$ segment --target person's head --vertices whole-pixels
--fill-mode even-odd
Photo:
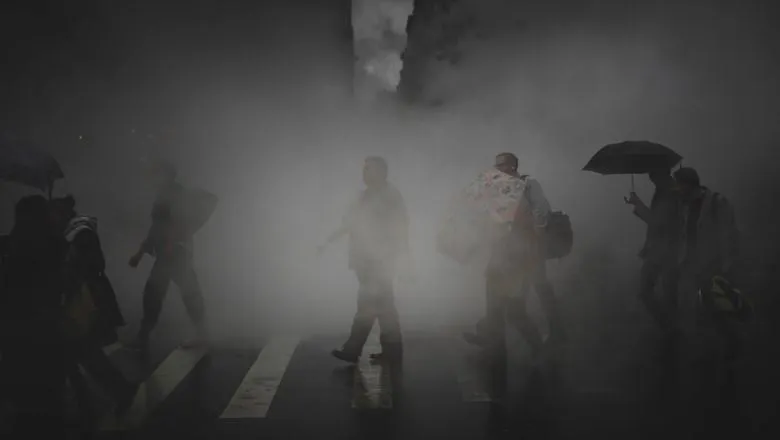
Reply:
[[[382,157],[372,156],[365,159],[363,170],[363,180],[367,187],[374,187],[383,185],[387,181],[388,171],[388,166],[386,161]]]
[[[505,152],[497,155],[495,159],[495,168],[504,173],[509,174],[516,174],[518,169],[519,163],[517,156],[512,153]]]
[[[694,198],[701,188],[700,179],[696,170],[692,168],[683,167],[674,172],[674,178],[684,200],[690,200]]]
[[[50,200],[50,215],[55,227],[59,229],[65,229],[68,223],[76,214],[75,207],[76,203],[75,199],[71,194],[64,197]]]
[[[158,188],[168,185],[175,181],[177,177],[177,171],[175,166],[171,162],[164,160],[154,160],[146,162],[146,169],[147,175],[150,179],[155,187]]]
[[[18,233],[23,232],[44,232],[50,225],[49,208],[48,201],[43,196],[37,195],[22,197],[15,206],[15,216],[14,231]]]
[[[670,169],[666,168],[667,169],[660,169],[654,170],[648,173],[648,177],[655,186],[671,186],[674,182]]]

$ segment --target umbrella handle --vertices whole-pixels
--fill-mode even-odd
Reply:
[[[634,193],[635,191],[635,175],[633,174],[631,174],[631,192]]]

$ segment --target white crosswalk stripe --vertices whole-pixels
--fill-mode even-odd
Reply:
[[[124,430],[138,428],[153,410],[167,398],[195,367],[207,352],[207,348],[197,348],[193,349],[177,348],[163,361],[146,381],[141,385],[130,410],[121,420],[116,420],[113,424],[109,421],[102,428],[106,430]]]
[[[241,370],[242,377],[239,385],[230,392],[232,396],[218,414],[218,419],[264,419],[273,416],[272,408],[278,391],[284,382],[290,365],[295,363],[296,353],[301,346],[302,338],[291,335],[281,335],[270,338],[262,348],[258,348],[255,360],[246,370]],[[176,389],[191,373],[207,353],[207,349],[189,349],[177,348],[168,355],[141,385],[132,406],[120,421],[111,416],[103,417],[98,428],[103,431],[123,431],[136,429],[145,425],[150,416]],[[394,393],[391,367],[385,363],[371,361],[370,354],[382,352],[377,328],[368,337],[360,362],[356,365],[352,379],[351,408],[356,411],[369,410],[392,410],[394,406]],[[488,392],[482,366],[468,360],[469,354],[475,354],[476,350],[461,340],[458,331],[451,329],[410,335],[447,346],[450,353],[448,369],[453,369],[458,382],[451,385],[458,387],[464,403],[492,402]],[[240,348],[225,348],[229,351],[244,350],[251,357],[251,347]],[[104,350],[110,355],[117,352],[119,346],[110,346]]]
[[[247,418],[265,418],[271,406],[274,397],[282,381],[283,377],[296,348],[300,342],[300,338],[292,336],[272,338],[269,343],[262,349],[256,361],[248,371],[241,384],[228,405],[223,412],[220,418],[226,419]]]

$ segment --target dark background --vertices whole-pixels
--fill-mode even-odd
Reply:
[[[354,283],[336,250],[323,260],[314,260],[313,249],[336,226],[347,202],[359,187],[359,165],[366,154],[384,154],[413,214],[413,243],[422,275],[417,290],[399,292],[399,305],[409,327],[429,327],[454,320],[468,321],[480,314],[480,276],[464,281],[462,272],[432,252],[432,236],[444,199],[488,164],[496,151],[513,150],[521,157],[521,168],[538,177],[555,207],[566,209],[575,221],[577,245],[572,256],[551,269],[572,326],[590,335],[643,332],[650,325],[635,302],[636,256],[645,231],[621,202],[629,188],[628,178],[595,176],[579,170],[602,144],[633,138],[651,139],[673,147],[685,157],[684,164],[697,167],[705,184],[730,198],[736,207],[746,256],[744,284],[760,313],[754,337],[752,390],[762,389],[763,402],[772,402],[778,314],[777,285],[780,35],[776,1],[507,1],[428,2],[431,12],[411,23],[401,95],[391,108],[356,108],[350,101],[352,57],[349,37],[349,1],[172,1],[3,2],[0,7],[0,133],[30,139],[55,153],[68,178],[56,189],[75,193],[81,210],[98,216],[111,274],[123,306],[134,323],[140,306],[140,292],[148,265],[135,272],[126,268],[147,224],[151,189],[143,182],[137,160],[151,152],[175,159],[185,180],[216,192],[221,197],[220,211],[199,236],[199,265],[208,300],[223,338],[250,337],[254,332],[301,326],[312,330],[343,328],[353,310]],[[5,183],[0,187],[0,226],[10,228],[12,203],[28,190]],[[637,190],[648,201],[651,189],[645,178],[637,176]],[[172,305],[173,322],[184,322],[181,304]],[[775,410],[757,404],[766,421]],[[429,5],[452,3],[445,11]]]

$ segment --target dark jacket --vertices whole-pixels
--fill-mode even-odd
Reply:
[[[152,208],[151,217],[152,223],[142,246],[145,253],[157,257],[171,255],[176,247],[182,247],[192,252],[192,236],[181,223],[177,217],[176,207],[184,196],[184,189],[178,182],[173,182],[159,191]]]
[[[61,239],[55,235],[36,230],[26,230],[17,227],[6,240],[7,252],[0,277],[0,334],[5,343],[15,345],[16,342],[34,347],[40,343],[47,343],[55,340],[59,332],[59,319],[62,297],[61,259],[63,247]]]
[[[74,293],[85,284],[88,288],[95,306],[98,311],[91,336],[95,337],[101,345],[107,345],[117,341],[116,328],[126,325],[122,315],[112,286],[105,273],[105,260],[97,230],[97,221],[93,218],[82,216],[76,216],[70,222],[65,232],[65,238],[68,244],[65,260],[65,271],[67,283],[67,293]]]
[[[657,188],[654,194],[649,208],[642,206],[635,209],[633,213],[647,224],[647,229],[645,243],[639,255],[646,261],[657,263],[675,263],[681,244],[683,222],[682,207],[680,197],[676,190],[662,189]]]
[[[34,411],[39,408],[41,399],[58,399],[57,389],[64,384],[64,366],[65,358],[61,343],[62,257],[63,247],[61,237],[38,230],[15,230],[8,239],[8,255],[0,283],[0,350],[3,356],[0,368],[0,393],[13,399],[19,411]]]
[[[731,203],[725,197],[706,188],[702,188],[699,197],[684,211],[685,227],[682,242],[686,245],[681,248],[679,260],[686,272],[697,277],[708,280],[714,275],[727,275],[734,269],[740,254],[739,243],[739,231],[737,227],[735,211]]]

